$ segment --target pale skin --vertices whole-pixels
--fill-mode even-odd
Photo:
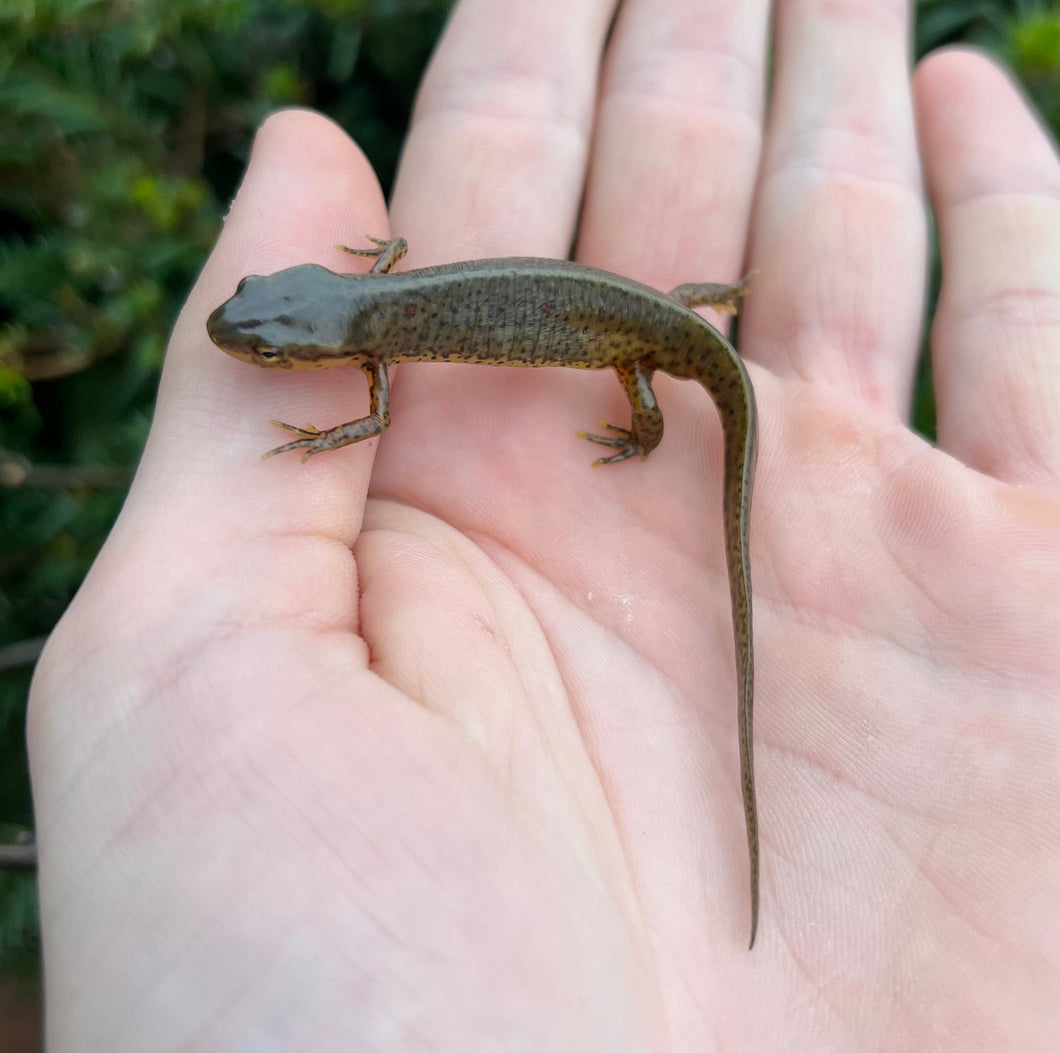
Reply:
[[[584,194],[576,259],[665,288],[757,270],[738,336],[759,398],[760,448],[751,533],[757,663],[755,745],[763,868],[759,939],[748,954],[746,860],[738,784],[731,626],[719,523],[721,439],[713,407],[700,387],[657,378],[667,434],[651,458],[593,470],[578,428],[621,416],[623,398],[610,375],[427,365],[395,369],[391,426],[382,439],[301,462],[260,456],[276,439],[269,418],[328,425],[364,412],[360,374],[255,371],[211,346],[204,320],[243,275],[308,262],[357,267],[332,249],[389,229],[382,200],[365,159],[337,128],[309,113],[285,113],[266,123],[226,228],[174,331],[151,439],[121,520],[41,661],[31,700],[30,746],[37,811],[49,1037],[52,1050],[702,1051],[1054,1050],[1060,1021],[1060,165],[1008,79],[979,54],[938,53],[908,78],[902,5],[781,3],[775,13],[774,96],[763,132],[766,8],[688,0],[628,0],[598,77],[596,62],[614,6],[601,0],[464,0],[433,60],[411,129],[388,223],[412,242],[409,266],[492,255],[564,256]],[[945,280],[933,335],[940,447],[926,445],[906,424],[922,312],[928,199],[937,213]]]

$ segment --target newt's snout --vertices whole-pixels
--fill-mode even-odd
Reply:
[[[245,335],[238,326],[232,323],[227,314],[227,302],[215,309],[210,315],[207,321],[207,331],[212,341],[223,350],[242,359],[250,358],[248,342]]]
[[[228,354],[240,360],[261,366],[291,368],[293,363],[283,354],[264,340],[258,330],[258,323],[232,318],[231,306],[239,301],[237,296],[213,310],[207,321],[207,331],[212,341]]]

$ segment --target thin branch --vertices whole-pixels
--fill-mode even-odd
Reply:
[[[0,671],[35,663],[41,652],[48,637],[44,636],[39,636],[0,647]]]
[[[27,840],[14,844],[0,845],[0,870],[16,870],[31,871],[37,869],[37,854],[35,841],[30,836]]]
[[[87,487],[96,489],[121,487],[127,485],[131,474],[129,468],[112,466],[34,465],[25,458],[8,450],[0,448],[0,486],[8,488],[26,487],[59,488]]]

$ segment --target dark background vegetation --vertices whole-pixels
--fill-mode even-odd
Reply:
[[[218,231],[222,214],[239,180],[254,129],[271,109],[294,103],[318,107],[341,123],[366,150],[387,189],[392,179],[417,81],[447,15],[448,0],[4,0],[0,4],[0,843],[11,843],[33,828],[24,739],[25,702],[32,668],[41,644],[67,605],[109,530],[147,433],[161,363],[171,324]],[[922,0],[917,6],[916,55],[953,41],[975,42],[993,51],[1014,70],[1056,135],[1060,122],[1060,6],[1027,0]],[[39,969],[33,873],[1,872],[0,877],[0,975],[33,993]],[[916,397],[915,424],[931,436],[934,416],[925,358]],[[4,1043],[5,998],[0,990],[0,1048]]]

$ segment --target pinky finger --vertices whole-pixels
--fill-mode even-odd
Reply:
[[[951,49],[925,58],[914,77],[914,94],[928,185],[938,224],[943,282],[933,330],[933,361],[940,445],[969,465],[1006,481],[1039,484],[1060,495],[1060,164],[1052,144],[1007,76],[982,54]]]

